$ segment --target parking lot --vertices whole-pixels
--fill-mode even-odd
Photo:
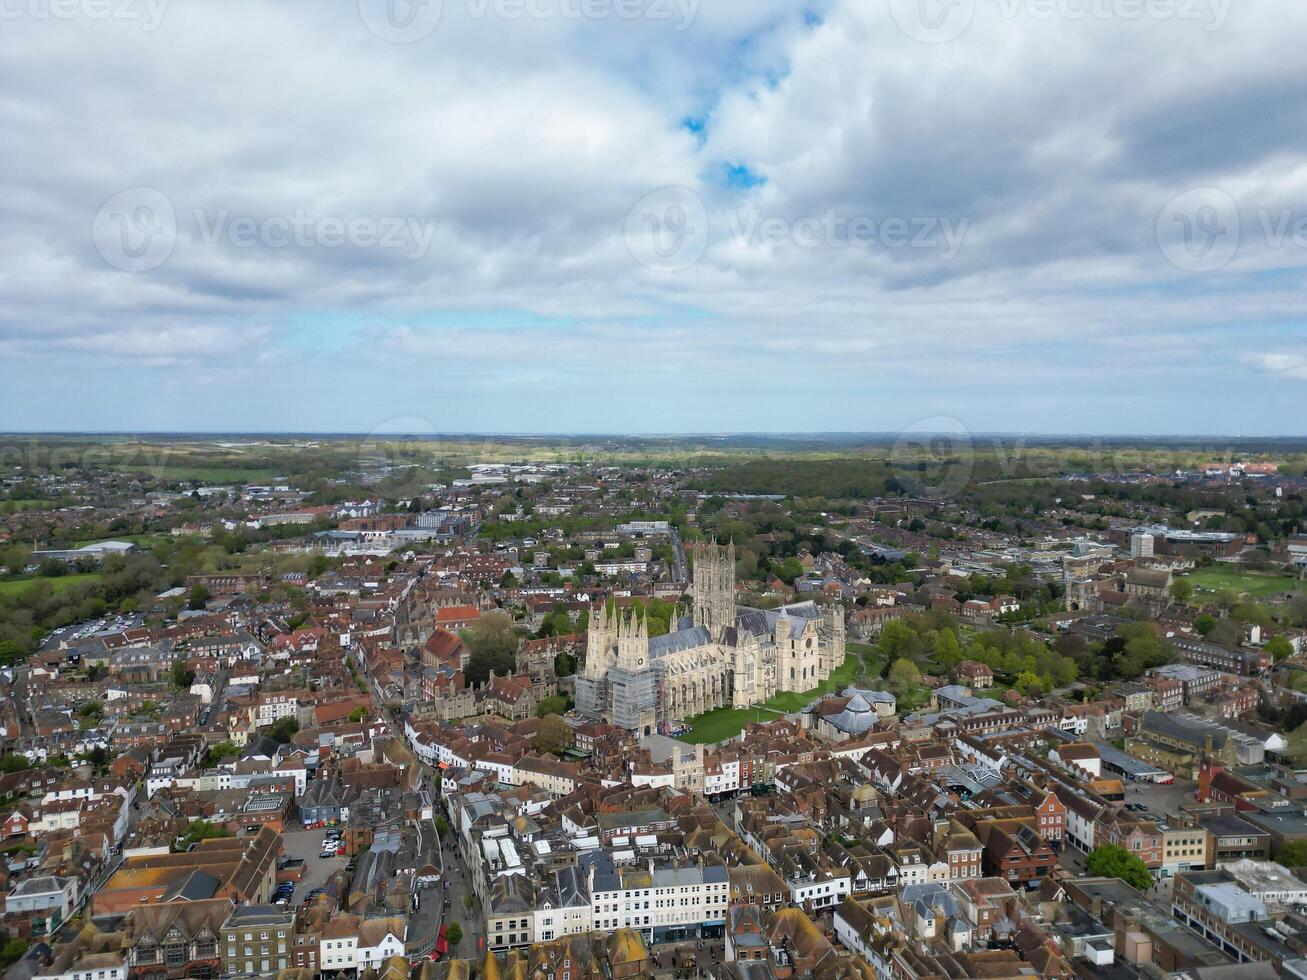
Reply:
[[[1167,785],[1139,782],[1126,784],[1125,803],[1143,803],[1148,807],[1148,811],[1137,814],[1163,820],[1178,812],[1182,805],[1195,803],[1196,782],[1177,780],[1174,784]]]
[[[305,873],[302,881],[296,888],[292,901],[299,904],[311,889],[321,887],[332,873],[345,867],[348,861],[346,855],[323,860],[320,856],[327,830],[319,828],[311,831],[290,830],[283,835],[284,856],[300,859],[305,862]]]

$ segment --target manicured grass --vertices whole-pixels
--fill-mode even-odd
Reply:
[[[1237,594],[1246,593],[1255,597],[1264,598],[1301,589],[1303,582],[1288,576],[1264,575],[1230,567],[1213,566],[1195,571],[1186,577],[1199,589],[1213,591],[1228,590]]]
[[[709,744],[721,742],[738,735],[747,725],[757,722],[772,720],[780,716],[760,706],[746,709],[721,708],[693,718],[690,722],[694,730],[678,739],[689,744]]]
[[[834,671],[828,681],[807,692],[783,692],[761,705],[745,709],[721,708],[690,719],[689,723],[694,730],[679,740],[692,744],[707,744],[719,742],[735,736],[751,723],[771,720],[783,714],[799,711],[809,703],[824,694],[840,691],[854,683],[866,664],[858,653],[850,651],[843,664]]]
[[[923,685],[910,688],[902,695],[897,698],[897,710],[899,715],[903,715],[924,707],[930,703],[931,695],[931,690]],[[979,692],[983,695],[987,692]]]
[[[778,694],[766,703],[766,707],[783,712],[792,712],[800,710],[813,700],[825,694],[842,690],[850,685],[860,671],[862,664],[858,656],[847,656],[845,662],[833,672],[828,681],[806,692],[786,692]]]
[[[0,581],[0,595],[15,596],[22,594],[42,582],[48,582],[57,594],[67,591],[75,586],[98,580],[102,574],[98,572],[51,577],[34,577]]]

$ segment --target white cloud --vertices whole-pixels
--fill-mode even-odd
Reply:
[[[662,22],[476,17],[471,0],[446,0],[440,26],[419,44],[387,45],[365,29],[354,4],[192,0],[168,4],[158,30],[92,18],[7,20],[0,41],[0,124],[14,148],[0,165],[0,348],[24,359],[77,357],[169,367],[201,362],[232,397],[179,408],[222,412],[265,391],[266,366],[280,356],[337,393],[303,392],[305,405],[343,413],[386,388],[350,389],[349,369],[367,362],[374,378],[406,374],[422,361],[456,364],[468,389],[514,399],[510,382],[548,391],[554,378],[573,384],[568,411],[602,413],[612,397],[587,392],[641,364],[664,372],[680,393],[724,377],[739,385],[740,419],[774,411],[763,379],[776,371],[819,394],[792,407],[793,427],[829,426],[843,406],[819,404],[822,392],[845,392],[868,414],[940,398],[962,379],[984,391],[1010,390],[1009,412],[1040,401],[1042,380],[1095,371],[1102,377],[1134,373],[1132,342],[1163,358],[1201,330],[1208,359],[1237,364],[1253,330],[1296,329],[1307,311],[1307,293],[1272,272],[1302,267],[1301,249],[1259,233],[1258,212],[1296,208],[1307,180],[1307,100],[1295,65],[1307,10],[1295,0],[1232,8],[1217,30],[1181,20],[1039,17],[1023,2],[978,3],[970,27],[952,43],[926,45],[903,34],[882,1],[822,0],[811,20],[788,1],[702,0],[687,31]],[[417,259],[397,248],[206,245],[199,227],[218,213],[259,222],[305,210],[320,221],[399,218],[436,224],[429,248]],[[943,219],[967,225],[955,257],[931,247],[810,247],[734,239],[729,216],[742,210],[756,219]],[[1195,186],[1219,186],[1239,202],[1244,239],[1229,266],[1201,277],[1170,265],[1157,241],[1157,217],[1170,199]],[[673,184],[699,193],[710,216],[711,237],[702,260],[680,273],[657,273],[634,262],[622,235],[629,209],[649,192]],[[90,223],[103,201],[131,186],[164,192],[177,212],[176,247],[159,268],[136,275],[116,271],[93,248]],[[1193,395],[1177,387],[1150,412],[1187,428]],[[1302,367],[1252,359],[1245,366],[1296,380]],[[724,180],[730,166],[765,180],[753,189]],[[884,394],[886,375],[915,380],[913,391]],[[541,397],[513,406],[541,418]],[[331,324],[319,343],[304,322]],[[707,120],[702,136],[684,122]]]
[[[1290,353],[1259,353],[1245,356],[1246,362],[1266,373],[1294,380],[1307,381],[1307,356]]]

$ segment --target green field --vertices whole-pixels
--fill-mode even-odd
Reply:
[[[277,470],[217,466],[211,467],[168,462],[159,465],[137,464],[126,464],[113,467],[118,471],[140,476],[149,476],[162,481],[198,482],[215,485],[234,484],[260,484],[269,482],[281,475]]]
[[[101,577],[101,573],[97,572],[51,577],[32,577],[0,581],[0,596],[17,596],[44,582],[50,584],[56,594],[67,591],[75,586],[95,581]]]
[[[785,692],[777,695],[762,705],[744,709],[721,708],[690,719],[689,724],[694,728],[691,733],[679,739],[690,744],[712,744],[731,738],[740,733],[746,726],[755,722],[773,720],[784,714],[796,712],[821,695],[839,691],[849,686],[860,676],[866,666],[860,656],[851,653],[826,683],[806,692]]]
[[[1231,567],[1213,566],[1195,571],[1186,577],[1199,589],[1213,592],[1227,590],[1239,594],[1245,593],[1261,599],[1301,589],[1303,583],[1294,577],[1257,574]]]
[[[60,506],[59,502],[48,500],[5,500],[0,502],[0,514],[11,514],[25,511],[42,510],[54,510]]]

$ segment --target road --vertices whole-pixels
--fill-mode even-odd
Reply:
[[[446,914],[448,922],[458,922],[465,936],[459,947],[460,956],[474,956],[481,951],[480,940],[485,936],[484,917],[481,906],[474,893],[470,874],[464,866],[457,847],[452,843],[452,832],[442,846],[442,858],[445,869],[445,882],[449,885],[444,894],[449,904]],[[467,909],[467,898],[472,899],[472,910]]]
[[[673,581],[678,584],[685,584],[688,580],[688,565],[682,541],[678,529],[672,526],[670,532],[674,552],[673,573]]]
[[[439,848],[442,876],[440,886],[440,922],[436,925],[447,923],[459,923],[464,937],[456,950],[451,950],[451,955],[473,956],[480,951],[479,941],[485,936],[484,918],[480,904],[473,890],[470,877],[462,861],[451,830]],[[365,660],[351,651],[349,655],[364,680],[378,710],[389,724],[395,736],[402,739],[405,735],[401,719],[394,714],[382,698],[375,682],[368,672]],[[417,759],[426,784],[431,790],[437,806],[443,810],[439,789],[440,773]],[[471,912],[466,906],[466,898],[473,900]],[[423,901],[431,901],[429,894],[424,892]],[[445,899],[450,904],[444,909]]]

